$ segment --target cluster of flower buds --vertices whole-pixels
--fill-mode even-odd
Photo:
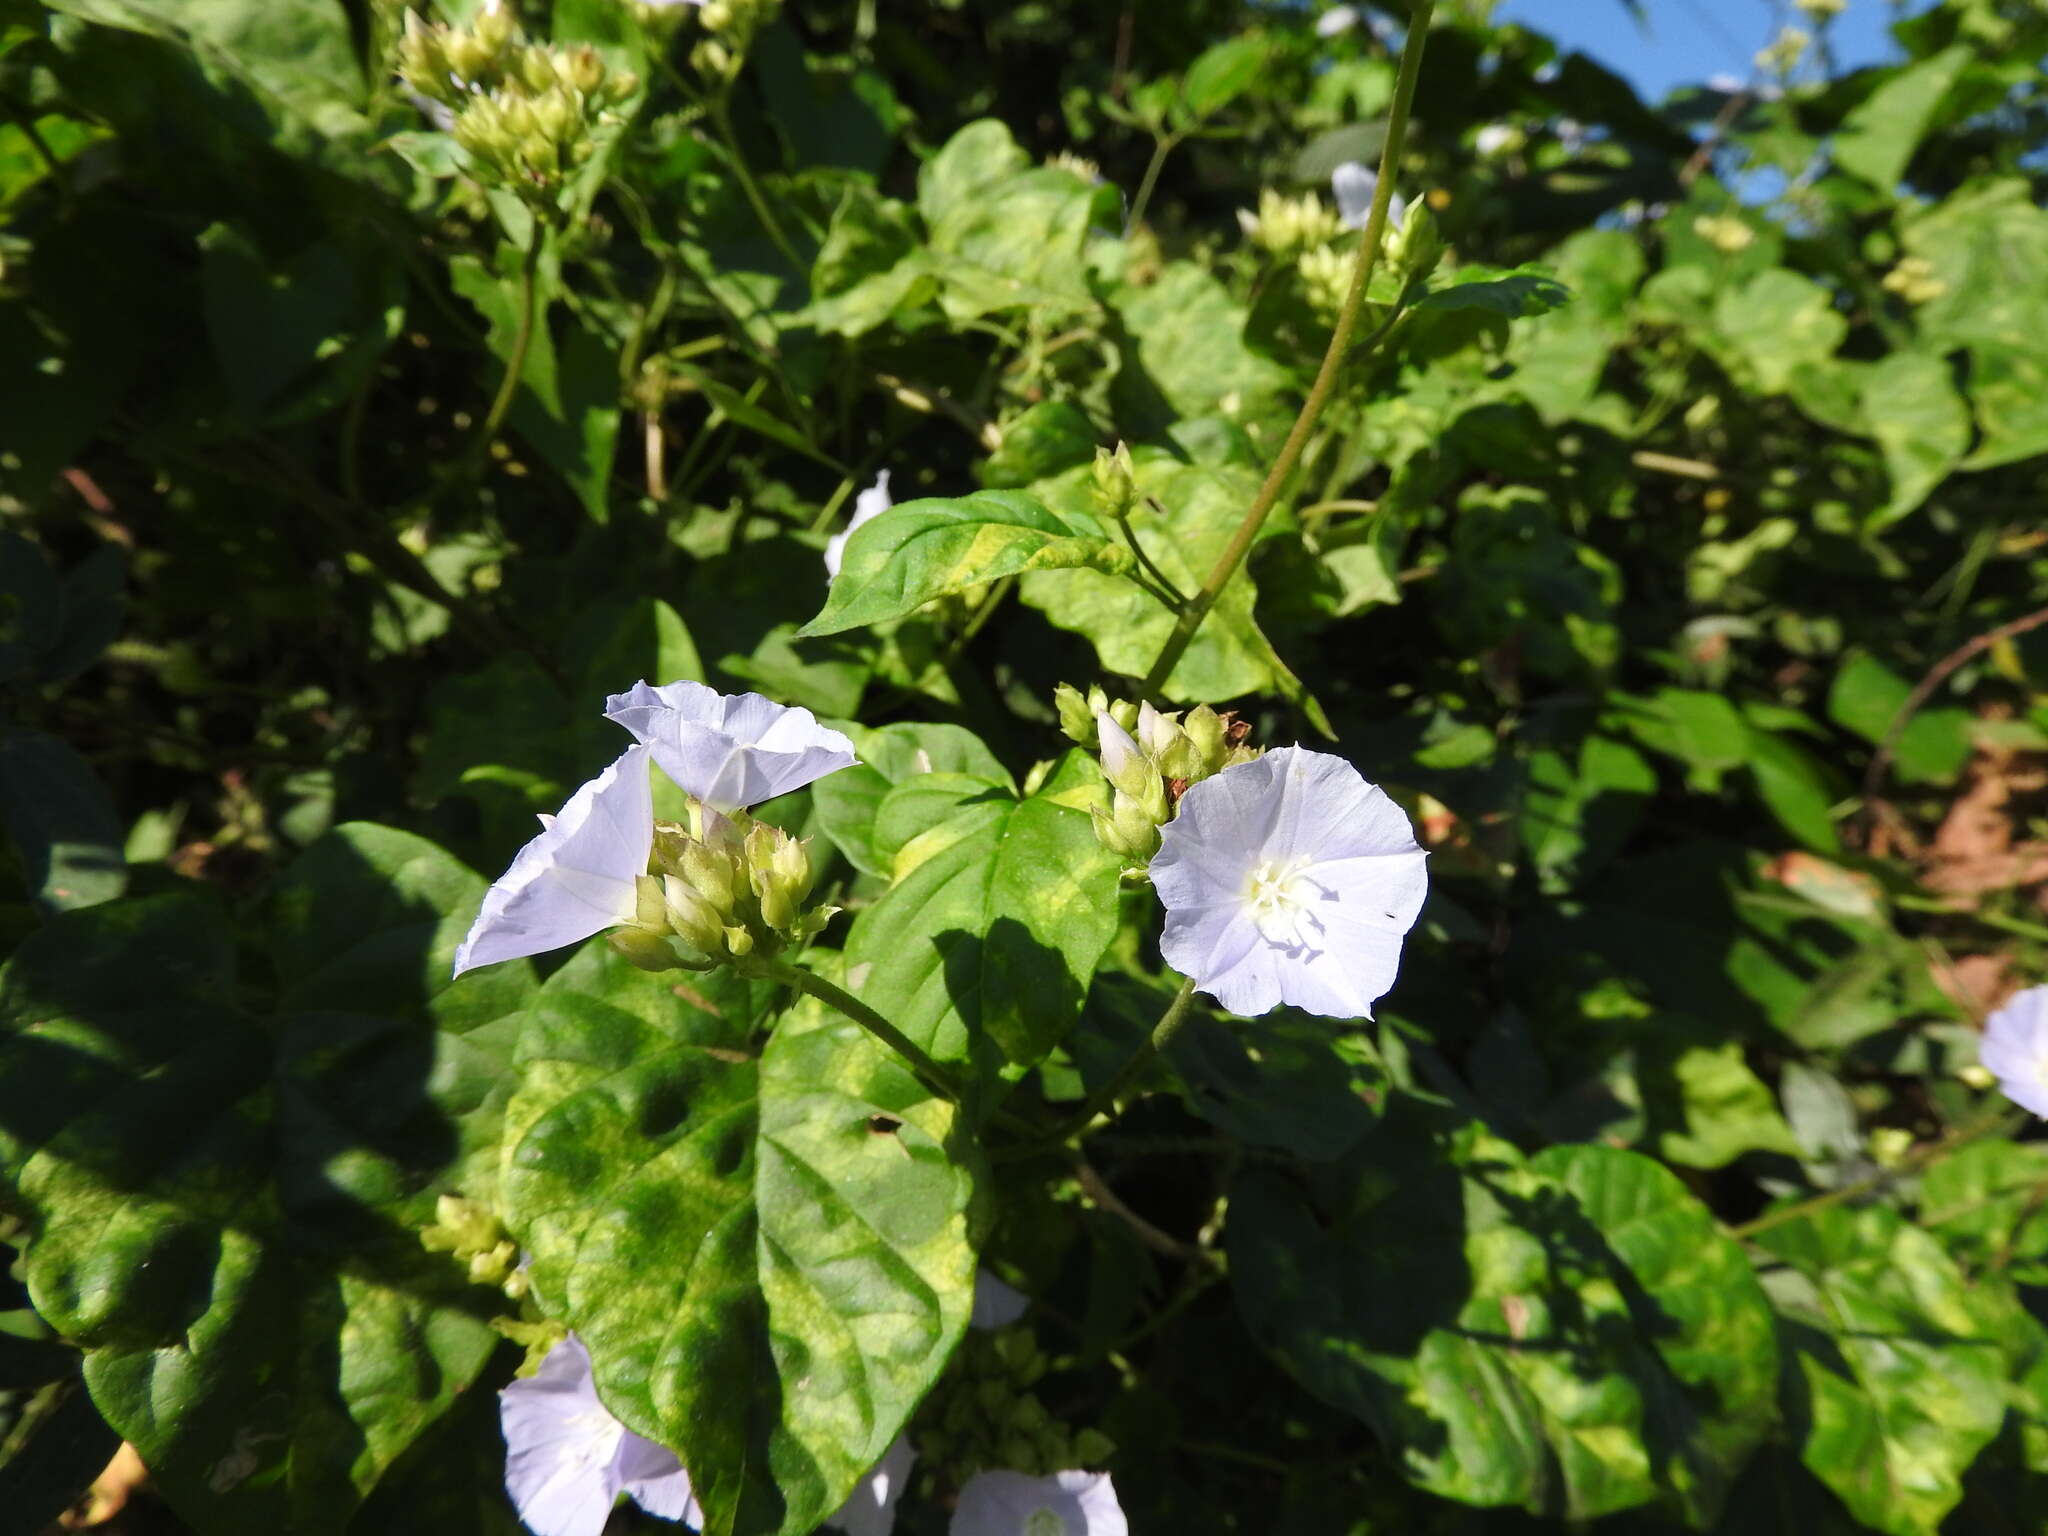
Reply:
[[[691,51],[691,65],[710,80],[727,84],[736,79],[757,33],[773,21],[780,8],[780,0],[703,0],[697,14],[709,35]]]
[[[533,44],[523,39],[501,0],[492,0],[467,28],[425,23],[411,10],[396,54],[396,71],[411,91],[450,114],[452,135],[468,155],[479,181],[503,185],[537,205],[551,201],[564,177],[592,156],[596,124],[638,89],[638,79],[629,72],[612,72],[592,47]]]
[[[1948,291],[1947,284],[1937,276],[1934,264],[1925,257],[1909,255],[1900,259],[1882,281],[1882,288],[1900,296],[1906,303],[1917,306],[1941,297]]]
[[[1248,727],[1203,704],[1183,714],[1165,713],[1148,704],[1109,699],[1098,686],[1085,695],[1063,683],[1054,692],[1063,732],[1079,744],[1095,746],[1111,790],[1110,807],[1093,810],[1098,837],[1104,845],[1141,868],[1160,847],[1160,827],[1169,820],[1187,787],[1260,754],[1242,743]]]
[[[1031,1475],[1045,1475],[1067,1468],[1102,1465],[1115,1451],[1114,1443],[1094,1429],[1075,1430],[1053,1418],[1030,1389],[1047,1373],[1050,1362],[1028,1329],[1015,1328],[993,1333],[970,1333],[961,1345],[954,1368],[940,1384],[928,1414],[920,1418],[917,1436],[920,1453],[940,1466],[962,1470],[999,1467]]]
[[[470,1282],[500,1288],[508,1298],[517,1300],[526,1294],[528,1277],[519,1263],[518,1249],[494,1213],[481,1203],[445,1194],[437,1200],[435,1222],[420,1230],[420,1242],[430,1252],[448,1252],[465,1267]]]
[[[1780,77],[1789,76],[1799,65],[1812,41],[1811,35],[1799,27],[1787,26],[1782,28],[1775,40],[1754,56],[1754,63],[1760,71]]]
[[[693,802],[690,823],[656,822],[649,874],[640,880],[637,921],[610,934],[612,947],[641,968],[707,970],[729,962],[744,969],[748,962],[773,959],[789,941],[800,942],[820,932],[837,908],[825,906],[803,911],[815,877],[805,841],[738,811],[723,813]]]
[[[1700,215],[1694,219],[1692,227],[1694,233],[1724,255],[1735,255],[1747,249],[1755,240],[1755,232],[1745,220],[1732,212],[1713,215]]]
[[[1278,256],[1324,246],[1338,235],[1342,227],[1338,215],[1313,192],[1292,199],[1270,188],[1262,189],[1257,214],[1240,209],[1237,216],[1242,230],[1257,245]]]

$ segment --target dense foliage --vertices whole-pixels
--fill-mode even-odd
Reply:
[[[364,0],[0,0],[0,806],[7,834],[0,983],[0,1525],[37,1530],[131,1441],[153,1489],[119,1518],[198,1532],[516,1532],[494,1393],[572,1327],[610,1413],[684,1461],[713,1532],[813,1531],[905,1429],[918,1451],[897,1528],[930,1536],[975,1470],[1105,1469],[1140,1534],[1543,1531],[2025,1532],[2048,1521],[2048,1155],[1976,1060],[1978,1025],[2011,989],[2048,977],[2048,640],[2027,625],[2048,582],[2048,217],[2040,200],[2048,17],[2030,0],[1944,0],[1896,24],[1904,63],[1840,73],[1816,47],[1660,104],[1472,0],[1445,0],[1418,47],[1394,6],[1318,30],[1311,9],[1238,0],[632,4]],[[1376,1020],[1192,1010],[1156,1061],[1143,1048],[1178,996],[1142,861],[1063,682],[1128,701],[1232,709],[1249,746],[1339,753],[1397,798],[1429,852],[1429,895]],[[648,974],[607,941],[450,975],[490,876],[627,743],[602,708],[635,682],[694,679],[804,707],[849,734],[862,761],[758,809],[808,844],[816,899],[843,910],[786,955]],[[1330,174],[1384,150],[1405,199],[1321,412],[1301,413],[1370,232],[1339,223]],[[913,1069],[805,984],[841,985],[929,1056]],[[967,1331],[977,1267],[1030,1298],[1010,1327]],[[1309,429],[1263,523],[1243,524],[1298,417]],[[881,471],[896,505],[823,558]],[[1421,67],[1403,139],[1401,50]]]

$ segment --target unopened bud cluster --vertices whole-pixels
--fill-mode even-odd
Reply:
[[[1046,1374],[1050,1363],[1027,1328],[1009,1328],[990,1334],[970,1334],[961,1344],[954,1367],[936,1390],[915,1434],[920,1456],[962,1478],[984,1468],[1004,1468],[1042,1477],[1069,1468],[1101,1466],[1115,1451],[1114,1443],[1094,1429],[1075,1430],[1053,1418],[1030,1388]]]
[[[1160,847],[1159,828],[1171,818],[1181,794],[1191,785],[1259,754],[1242,743],[1243,728],[1204,704],[1182,714],[1161,712],[1148,703],[1110,700],[1098,686],[1084,694],[1062,683],[1054,694],[1063,732],[1080,745],[1095,747],[1111,792],[1109,808],[1093,810],[1098,838],[1108,849],[1142,867]]]
[[[1281,256],[1325,246],[1341,232],[1340,216],[1312,192],[1293,199],[1273,189],[1262,189],[1257,214],[1239,210],[1239,225],[1251,240],[1267,251]]]
[[[1134,464],[1127,445],[1120,440],[1115,449],[1098,448],[1092,470],[1091,487],[1101,514],[1113,521],[1120,520],[1128,514],[1137,496],[1137,485]]]
[[[1746,250],[1755,240],[1755,231],[1744,219],[1732,213],[1700,215],[1692,223],[1693,232],[1723,254],[1734,255]]]
[[[736,79],[757,33],[775,19],[781,0],[708,0],[697,9],[697,16],[709,35],[691,51],[691,65],[706,78],[727,84]]]
[[[691,824],[657,822],[649,874],[641,878],[638,921],[613,932],[608,942],[631,962],[649,970],[683,969],[706,970],[725,964],[745,965],[773,959],[789,941],[801,941],[821,930],[836,908],[802,909],[815,879],[805,842],[741,812],[723,813],[693,804]]]
[[[1947,284],[1938,277],[1933,263],[1924,257],[1910,255],[1901,258],[1882,281],[1883,288],[1898,295],[1907,303],[1915,306],[1931,302],[1948,292]]]
[[[467,28],[426,23],[409,10],[396,58],[396,71],[410,89],[453,114],[450,132],[468,156],[479,181],[505,186],[534,204],[551,202],[563,179],[595,151],[594,128],[639,88],[631,72],[612,72],[590,45],[558,46],[526,42],[502,3],[486,6]]]
[[[500,1288],[509,1298],[517,1300],[527,1292],[526,1272],[520,1267],[518,1249],[493,1212],[481,1203],[445,1194],[437,1200],[435,1222],[421,1229],[420,1242],[430,1252],[448,1252],[465,1267],[471,1282]]]

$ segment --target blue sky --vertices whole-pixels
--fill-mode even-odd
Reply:
[[[1717,72],[1749,76],[1753,55],[1774,37],[1785,20],[1814,31],[1786,0],[1641,0],[1645,20],[1639,24],[1620,0],[1505,0],[1493,14],[1496,21],[1516,21],[1554,37],[1563,49],[1583,51],[1629,79],[1647,100],[1656,102],[1676,85],[1701,82]],[[1838,70],[1899,56],[1887,30],[1895,14],[1891,0],[1849,0],[1848,8],[1828,28]]]

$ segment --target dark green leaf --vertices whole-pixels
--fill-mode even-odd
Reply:
[[[520,1040],[521,1082],[509,1116],[504,1168],[507,1210],[532,1260],[534,1293],[590,1346],[600,1392],[625,1423],[682,1454],[711,1532],[810,1533],[886,1450],[966,1328],[973,1293],[977,1160],[952,1106],[930,1098],[903,1065],[854,1026],[809,1003],[783,1017],[758,1061],[749,1048],[769,990],[722,971],[672,987],[629,967],[600,943],[588,946],[544,987]]]
[[[126,884],[122,828],[109,797],[84,758],[64,742],[38,732],[0,728],[0,817],[22,860],[32,895],[45,911],[60,911],[106,901],[120,895]]]

